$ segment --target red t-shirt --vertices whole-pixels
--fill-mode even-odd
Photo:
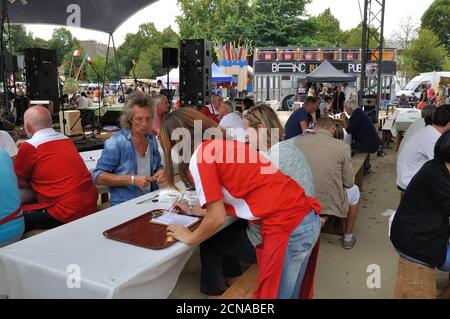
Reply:
[[[31,139],[23,143],[14,162],[14,169],[18,177],[28,180],[37,197],[38,203],[34,205],[27,205],[23,210],[29,210],[46,208],[49,214],[56,219],[64,223],[72,221],[95,212],[97,208],[98,193],[91,176],[73,143],[69,138],[51,129],[45,129],[35,133]]]
[[[207,117],[217,123],[219,123],[218,113],[212,105],[209,105],[201,107],[200,112]]]
[[[296,181],[285,175],[271,164],[266,158],[246,144],[236,141],[215,140],[203,142],[192,156],[189,169],[195,184],[201,206],[223,199],[226,211],[230,215],[257,222],[261,224],[262,245],[256,247],[258,266],[258,287],[254,294],[255,298],[273,299],[277,297],[288,240],[293,231],[311,210],[319,213],[321,204],[314,199],[306,196],[303,189]],[[312,290],[315,264],[313,262],[305,277],[308,284],[301,291],[309,294]]]
[[[313,199],[306,196],[302,187],[292,179],[281,172],[258,152],[246,144],[236,141],[215,140],[203,142],[192,156],[189,168],[199,196],[200,205],[204,205],[218,200],[223,199],[227,214],[249,220],[259,220],[266,225],[285,225],[290,229],[298,224],[313,208],[320,208],[320,204]]]

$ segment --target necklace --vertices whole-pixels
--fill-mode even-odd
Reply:
[[[139,154],[143,155],[144,156],[147,150],[148,146],[148,142],[144,139],[144,141],[143,142],[139,142],[136,137],[132,136],[134,146],[137,148]]]

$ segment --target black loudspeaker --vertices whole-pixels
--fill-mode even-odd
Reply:
[[[18,63],[17,56],[11,54],[7,52],[4,53],[5,63],[5,68],[7,73],[19,72],[18,71]]]
[[[180,64],[182,67],[191,66],[211,66],[212,62],[212,56],[213,42],[202,39],[198,39],[196,40],[181,40],[180,45]]]
[[[59,97],[58,82],[57,61],[56,50],[36,48],[24,49],[25,57],[26,80],[27,88],[27,93],[30,100],[49,100],[53,101],[53,114],[58,114],[59,110]]]
[[[178,66],[178,49],[174,48],[163,48],[163,52],[162,67],[165,68],[177,68]]]
[[[212,57],[212,42],[205,40],[182,40],[180,44],[180,97],[181,105],[193,104],[198,108],[211,102],[212,90],[212,75],[211,71]]]
[[[100,118],[100,122],[103,126],[108,125],[115,126],[119,126],[120,117],[121,115],[121,111],[108,111]]]

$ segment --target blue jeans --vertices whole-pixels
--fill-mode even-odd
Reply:
[[[396,249],[397,253],[402,257],[412,262],[426,266],[430,267],[435,268],[434,266],[427,264],[421,261],[407,255]],[[447,253],[446,260],[444,264],[439,270],[445,272],[450,272],[450,243],[449,246],[447,248]]]
[[[305,274],[311,253],[317,243],[320,233],[320,217],[312,211],[307,215],[299,226],[291,233],[286,251],[278,294],[278,299],[299,299],[301,285]]]

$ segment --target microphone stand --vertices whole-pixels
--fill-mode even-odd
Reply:
[[[100,136],[101,132],[100,121],[101,113],[100,115],[101,109],[101,101],[103,97],[102,97],[100,92],[98,99],[98,119],[97,132]],[[98,89],[99,88],[100,90],[100,75],[95,68],[92,63],[88,63],[97,76]],[[94,129],[93,127],[93,136],[95,139],[95,134]]]

